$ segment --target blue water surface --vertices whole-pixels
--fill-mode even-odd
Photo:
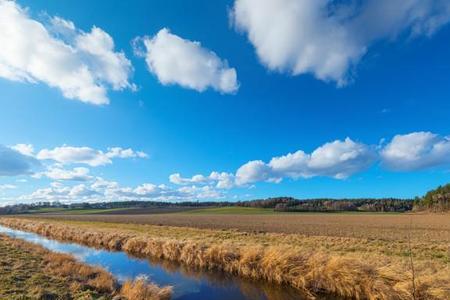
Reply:
[[[304,297],[292,288],[275,286],[265,283],[251,281],[219,272],[203,272],[190,270],[185,266],[165,261],[132,257],[123,252],[115,252],[96,249],[72,243],[66,243],[46,238],[37,234],[22,231],[0,226],[0,232],[14,238],[21,239],[42,246],[48,250],[73,255],[77,260],[90,265],[99,266],[109,271],[121,282],[130,279],[135,279],[139,277],[144,277],[161,286],[173,286],[173,299],[184,300],[239,300],[243,299],[266,300],[283,300],[304,299]],[[323,299],[332,299],[328,297]]]

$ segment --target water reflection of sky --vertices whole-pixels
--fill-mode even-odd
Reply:
[[[303,299],[300,295],[296,294],[292,289],[274,288],[266,284],[250,282],[234,277],[219,274],[196,272],[168,262],[152,261],[131,257],[122,252],[111,252],[104,250],[99,250],[71,243],[64,243],[48,239],[33,233],[10,229],[6,227],[0,226],[0,232],[15,238],[19,238],[42,246],[52,251],[71,254],[81,261],[91,265],[101,266],[109,271],[120,281],[144,276],[161,286],[170,285],[174,287],[174,299],[185,300],[194,300],[209,299],[216,300],[265,299],[274,300]]]

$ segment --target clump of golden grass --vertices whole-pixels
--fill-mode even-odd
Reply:
[[[159,300],[159,299],[163,300],[170,299],[172,292],[172,287],[167,287],[161,288],[153,284],[149,284],[143,279],[139,279],[135,281],[126,281],[123,285],[120,291],[120,295],[127,299],[140,300]]]
[[[87,265],[77,262],[73,257],[69,255],[51,252],[48,252],[44,257],[46,267],[45,268],[47,272],[60,276],[69,277],[74,281],[78,283],[78,286],[86,286],[101,293],[111,294],[116,291],[119,286],[111,274],[100,268]]]
[[[73,284],[73,288],[77,286],[81,288],[86,287],[103,294],[113,294],[119,286],[111,274],[100,268],[87,265],[77,262],[72,256],[53,252],[48,252],[43,257],[45,264],[45,270],[50,273],[59,276],[70,278]]]
[[[99,296],[110,298],[120,295],[123,300],[166,300],[170,299],[172,292],[172,287],[160,287],[151,283],[147,283],[144,279],[139,279],[135,281],[127,281],[121,286],[110,273],[99,267],[94,267],[78,262],[73,256],[59,253],[51,252],[37,245],[0,235],[0,242],[7,242],[15,248],[26,250],[28,256],[31,252],[35,255],[34,260],[40,260],[40,270],[32,270],[35,272],[39,271],[55,278],[59,278],[63,282],[68,284],[70,292],[77,297],[85,291],[89,291],[94,292]],[[32,287],[25,287],[28,289],[33,289],[32,293],[36,298],[45,299],[46,291],[34,283]],[[11,268],[16,269],[23,268],[22,264],[17,263]]]
[[[126,281],[121,287],[110,273],[98,267],[93,267],[77,262],[71,255],[49,252],[44,256],[47,271],[56,275],[66,277],[70,277],[73,282],[72,287],[80,288],[85,286],[102,294],[111,295],[120,294],[124,299],[133,300],[167,300],[171,298],[172,291],[172,287],[160,287],[154,284],[150,283],[143,279],[139,279],[135,281]]]
[[[105,224],[97,223],[95,228],[91,225],[82,227],[78,224],[50,221],[40,221],[8,218],[0,219],[0,223],[10,227],[34,232],[54,238],[112,250],[123,250],[131,254],[164,259],[181,263],[190,267],[211,270],[219,270],[257,280],[264,280],[271,283],[291,286],[313,296],[318,293],[329,293],[357,299],[413,299],[412,277],[407,260],[396,257],[392,258],[381,254],[371,255],[372,260],[368,260],[368,256],[358,253],[336,253],[332,254],[321,251],[307,250],[298,246],[285,243],[281,245],[258,243],[258,238],[251,239],[249,243],[244,240],[210,239],[206,242],[202,241],[201,230],[196,230],[197,236],[172,236],[164,237],[146,232],[121,230],[110,228]],[[431,261],[426,261],[416,266],[415,299],[450,299],[450,272],[443,270],[441,264]]]

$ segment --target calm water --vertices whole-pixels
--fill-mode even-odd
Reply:
[[[12,229],[0,225],[0,232],[12,237],[17,238],[40,245],[52,251],[74,255],[78,260],[88,264],[102,267],[110,272],[120,281],[144,276],[161,286],[170,285],[174,287],[174,294],[173,299],[186,300],[200,300],[204,299],[213,300],[224,300],[259,299],[278,300],[305,299],[298,292],[290,288],[276,287],[267,284],[245,280],[235,276],[231,276],[216,272],[202,272],[189,270],[180,265],[164,261],[157,261],[132,257],[122,252],[112,252],[104,250],[100,250],[71,243],[64,243],[48,239],[36,234]],[[333,299],[325,296],[321,299]]]

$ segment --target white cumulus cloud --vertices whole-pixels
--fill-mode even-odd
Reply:
[[[450,137],[443,137],[430,132],[413,132],[413,133],[402,135],[397,135],[382,149],[381,154],[383,164],[390,169],[400,171],[408,171],[425,169],[439,166],[450,165]]]
[[[66,185],[60,182],[56,182],[47,187],[40,188],[31,193],[20,196],[14,202],[58,201],[67,203],[82,202],[122,201],[195,201],[205,199],[211,200],[216,199],[223,198],[224,194],[210,186],[197,187],[195,186],[184,186],[179,188],[175,188],[162,184],[144,183],[134,187],[125,186],[121,186],[116,182],[106,180],[102,178],[96,178],[93,182],[74,185]]]
[[[66,164],[77,163],[82,164],[86,164],[94,167],[109,164],[112,162],[111,160],[103,151],[90,148],[91,147],[83,147],[63,146],[61,147],[56,147],[53,149],[43,149],[38,152],[37,158],[41,160],[53,160],[60,163]]]
[[[213,171],[209,176],[205,176],[200,174],[195,175],[190,178],[186,178],[182,177],[180,173],[174,173],[169,176],[169,181],[174,184],[179,185],[215,185],[216,188],[223,189],[229,189],[235,186],[234,181],[234,175],[229,173],[223,172],[219,172]]]
[[[130,148],[124,149],[120,147],[116,147],[108,148],[108,151],[106,152],[88,147],[77,147],[64,145],[60,147],[56,147],[53,149],[42,149],[37,153],[36,157],[41,160],[52,160],[64,164],[85,164],[94,167],[111,164],[113,158],[148,158],[147,154],[141,151],[135,151]]]
[[[446,0],[372,0],[350,1],[314,0],[235,0],[231,13],[231,19],[237,29],[247,34],[248,38],[255,48],[259,59],[268,69],[296,75],[310,73],[320,80],[335,81],[340,85],[346,84],[349,79],[352,69],[367,52],[370,46],[375,42],[382,39],[388,39],[393,40],[404,32],[412,37],[423,35],[429,36],[450,20],[450,2]]]
[[[35,83],[40,82],[59,89],[66,98],[79,100],[83,102],[100,105],[110,103],[106,93],[109,87],[115,90],[120,90],[133,87],[128,78],[132,72],[131,63],[122,52],[114,52],[114,42],[110,35],[101,29],[94,26],[90,32],[79,31],[72,22],[58,18],[53,18],[49,24],[42,23],[32,18],[27,11],[14,1],[0,0],[0,77],[10,80]]]
[[[260,181],[279,181],[280,179],[276,177],[276,176],[273,172],[272,168],[261,160],[255,160],[246,163],[239,168],[236,172],[236,183],[239,185],[243,185]]]
[[[333,142],[327,143],[313,151],[310,156],[307,167],[308,169],[306,176],[329,176],[339,179],[343,179],[368,168],[376,159],[376,155],[372,148],[364,144],[355,142],[348,138],[343,141],[337,140]]]
[[[186,178],[182,177],[180,173],[174,173],[169,176],[169,181],[172,183],[179,185],[198,184],[205,184],[209,182],[209,178],[205,176],[200,174],[192,176],[191,178]]]
[[[301,150],[281,156],[274,157],[267,163],[261,160],[253,160],[246,163],[239,167],[234,174],[225,172],[218,172],[214,171],[207,175],[198,174],[191,177],[183,177],[178,173],[171,174],[169,178],[170,182],[178,185],[211,186],[220,189],[230,189],[236,187],[247,186],[250,184],[258,182],[270,182],[279,183],[285,178],[290,178],[294,179],[321,176],[331,177],[337,179],[344,179],[354,174],[365,170],[375,163],[378,157],[375,147],[356,142],[347,137],[344,141],[338,140],[327,143],[319,147],[309,154]]]
[[[171,33],[168,29],[164,28],[159,31],[153,38],[145,37],[140,40],[144,43],[145,50],[143,54],[149,69],[158,79],[162,84],[166,85],[177,84],[183,87],[196,90],[202,92],[208,88],[212,88],[222,93],[233,93],[237,91],[239,86],[235,69],[229,67],[227,61],[221,59],[212,51],[205,48],[198,42],[188,40]]]
[[[148,158],[148,154],[142,151],[134,151],[134,150],[130,148],[124,149],[120,147],[110,147],[112,148],[108,148],[108,152],[105,154],[110,158]]]
[[[245,185],[261,181],[278,182],[285,178],[308,178],[318,176],[323,176],[332,177],[338,179],[344,179],[371,166],[376,160],[377,156],[374,150],[370,147],[364,144],[355,142],[348,137],[343,141],[337,140],[323,145],[314,150],[310,155],[301,150],[281,156],[272,158],[270,162],[266,163],[260,160],[251,161],[241,166],[236,173],[236,183],[239,185]]]
[[[233,174],[225,172],[219,172],[213,171],[208,177],[216,183],[216,187],[220,189],[230,189],[234,187],[235,186],[234,181],[235,176]]]
[[[33,145],[29,144],[17,144],[11,147],[11,148],[19,152],[24,155],[33,156],[34,150],[34,149]]]
[[[73,170],[68,170],[53,166],[48,168],[48,170],[44,172],[37,173],[32,177],[39,178],[44,176],[51,179],[56,180],[81,181],[90,181],[93,177],[89,175],[90,169],[83,167],[78,167],[71,169]]]

